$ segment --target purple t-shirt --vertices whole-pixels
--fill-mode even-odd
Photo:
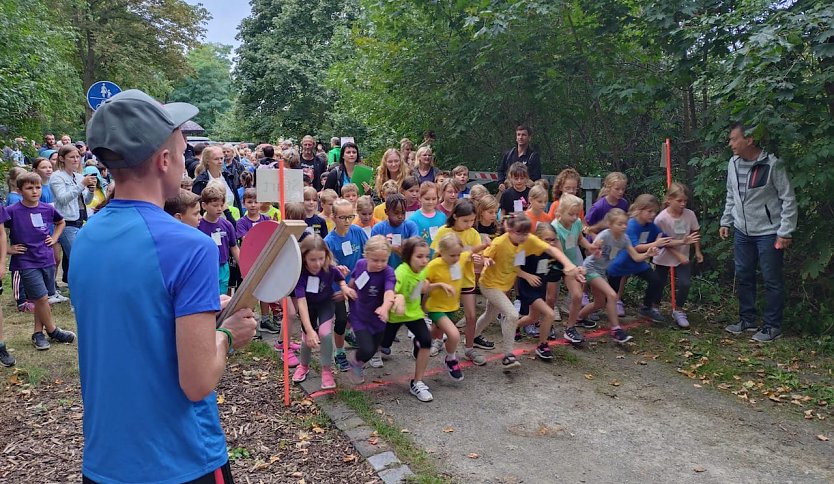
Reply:
[[[357,263],[351,277],[358,296],[357,300],[350,300],[350,322],[354,330],[367,330],[376,335],[385,329],[385,324],[374,311],[383,304],[384,293],[389,290],[393,291],[396,283],[395,271],[388,264],[381,272],[367,272],[367,259],[360,259]],[[368,277],[366,281],[363,273],[367,274]]]
[[[237,238],[235,229],[231,222],[223,218],[219,218],[216,222],[212,223],[203,218],[199,224],[198,229],[212,238],[217,246],[219,251],[219,265],[225,265],[229,260],[231,247],[237,247]]]
[[[309,272],[305,266],[302,270],[294,292],[294,298],[306,298],[307,305],[318,304],[325,302],[331,301],[334,293],[333,284],[344,280],[344,278],[339,270],[334,266],[320,270],[319,273],[314,275]],[[307,282],[314,277],[318,278],[318,288],[315,282]],[[307,291],[311,289],[314,291]]]
[[[602,197],[594,203],[586,215],[585,220],[588,225],[594,225],[602,221],[607,213],[614,208],[619,208],[627,213],[628,211],[629,203],[624,198],[620,199],[613,207],[607,200],[606,197]]]
[[[56,265],[52,247],[46,246],[46,239],[50,234],[50,226],[64,219],[51,205],[41,202],[35,207],[26,207],[21,201],[4,209],[0,214],[0,219],[10,231],[10,245],[23,244],[27,247],[26,253],[11,255],[10,270],[15,271],[51,267]]]
[[[254,222],[250,220],[248,216],[243,216],[237,221],[235,229],[237,238],[242,239],[246,236],[249,230],[251,230],[254,225],[263,221],[270,220],[267,216],[263,214],[259,214],[259,220]]]

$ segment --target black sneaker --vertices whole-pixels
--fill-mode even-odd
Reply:
[[[514,340],[516,341],[520,341],[523,337],[520,330],[517,328],[515,332]]]
[[[265,315],[260,318],[257,330],[260,332],[274,334],[279,334],[281,329],[280,325],[271,315]]]
[[[47,340],[45,336],[42,332],[37,332],[32,335],[32,343],[36,350],[47,350],[50,348],[50,344]]]
[[[50,339],[57,342],[62,343],[71,343],[75,340],[76,336],[72,331],[63,330],[56,326],[55,330],[48,334]]]
[[[597,327],[597,322],[594,321],[586,318],[587,319],[582,319],[578,321],[577,321],[576,325],[585,329],[592,329]]]
[[[502,360],[502,365],[504,370],[520,367],[521,365],[514,355],[506,355]]]
[[[463,381],[464,377],[458,360],[445,360],[445,363],[448,369],[451,378],[456,381]]]
[[[547,343],[542,342],[536,348],[535,353],[540,359],[548,361],[554,359],[550,348]]]
[[[15,363],[15,358],[8,353],[7,349],[5,344],[0,346],[0,365],[7,367],[12,367]]]
[[[491,350],[495,348],[495,343],[480,335],[473,338],[473,346],[480,349]]]
[[[358,345],[356,341],[355,335],[353,331],[347,330],[344,336],[345,343],[351,347],[352,348],[358,348]]]
[[[563,336],[569,342],[573,344],[579,344],[584,342],[584,337],[576,328],[576,326],[571,326],[565,328]]]
[[[348,371],[349,367],[349,363],[346,354],[343,352],[337,352],[335,356],[335,365],[338,370],[342,372]]]
[[[625,331],[625,330],[619,327],[611,331],[612,338],[613,338],[615,342],[622,344],[628,342],[634,338]]]

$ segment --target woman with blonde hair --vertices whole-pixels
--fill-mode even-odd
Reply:
[[[389,180],[394,180],[399,188],[403,181],[410,172],[399,152],[393,148],[389,148],[384,152],[378,168],[375,183],[375,188],[377,193],[381,193],[382,185]]]

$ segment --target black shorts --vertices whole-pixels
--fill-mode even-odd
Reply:
[[[231,473],[229,461],[219,468],[191,481],[184,484],[234,484],[234,480]],[[97,484],[97,482],[85,476],[82,476],[82,484]]]

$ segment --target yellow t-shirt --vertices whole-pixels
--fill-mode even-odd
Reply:
[[[444,226],[439,229],[432,242],[431,247],[434,251],[435,257],[439,257],[438,250],[438,242],[445,235],[449,233],[456,233],[464,246],[464,250],[469,251],[473,248],[482,244],[483,242],[479,233],[474,228],[470,228],[464,231],[456,231],[452,228]],[[471,288],[475,287],[475,280],[474,265],[470,264],[464,269],[462,287],[467,288]]]
[[[454,296],[450,296],[441,288],[433,288],[429,293],[425,302],[425,307],[427,311],[434,312],[452,312],[458,310],[460,306],[460,295],[463,284],[463,274],[472,267],[471,252],[461,252],[459,261],[456,265],[458,266],[456,279],[452,277],[453,268],[444,262],[442,258],[438,257],[429,262],[426,268],[426,280],[432,283],[445,283],[450,285],[454,288],[455,292]]]
[[[376,220],[380,221],[387,220],[388,217],[385,211],[386,205],[383,201],[383,203],[375,207],[373,212],[373,216]]]
[[[494,240],[490,246],[486,248],[484,255],[494,260],[494,265],[484,268],[481,274],[480,281],[481,286],[488,288],[499,289],[503,291],[509,291],[514,285],[517,275],[517,266],[515,262],[517,254],[523,251],[525,256],[519,256],[522,266],[527,255],[539,255],[545,252],[551,245],[532,234],[521,244],[517,246],[510,241],[509,234],[505,233]]]
[[[262,214],[267,216],[270,219],[276,221],[280,221],[281,219],[281,214],[279,209],[275,207],[270,205],[270,209],[266,212],[261,212]]]
[[[327,231],[328,233],[332,231],[335,227],[335,222],[330,218],[325,217],[322,213],[317,214],[325,220]]]

